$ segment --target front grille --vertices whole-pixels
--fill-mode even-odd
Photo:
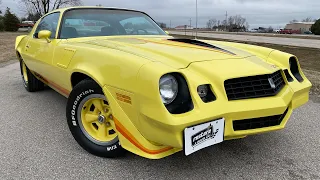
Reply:
[[[285,86],[285,82],[282,76],[281,71],[277,71],[276,73],[270,74],[253,76],[230,79],[225,81],[224,84],[228,99],[231,100],[247,99],[254,98],[273,96],[274,96]]]
[[[286,115],[288,111],[288,108],[283,114],[279,115],[270,116],[266,117],[255,118],[251,119],[237,120],[233,121],[233,127],[235,131],[241,130],[245,130],[261,128],[275,126],[280,125],[282,121]]]

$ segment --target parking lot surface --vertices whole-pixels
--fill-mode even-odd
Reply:
[[[320,48],[320,40],[316,39],[309,39],[289,38],[277,37],[257,36],[246,35],[228,34],[208,33],[198,33],[198,37],[201,38],[212,38],[216,39],[233,40],[248,42],[266,43],[273,44],[302,47],[316,48]],[[172,35],[185,35],[185,32],[179,31],[170,31],[171,36]],[[186,35],[193,36],[196,34],[193,32],[187,32]]]
[[[220,144],[205,149],[187,157],[181,152],[160,160],[150,160],[128,153],[123,157],[115,159],[100,158],[89,154],[80,147],[73,138],[68,128],[65,116],[65,108],[67,99],[50,89],[34,93],[26,92],[21,81],[19,66],[17,63],[0,68],[0,105],[0,179],[256,179],[320,179],[320,119],[319,114],[320,104],[315,101],[311,101],[304,106],[296,110],[284,130],[253,136],[238,140],[226,141]]]

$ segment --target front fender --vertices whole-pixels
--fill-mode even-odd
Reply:
[[[15,49],[18,50],[18,46],[22,40],[22,39],[26,37],[28,35],[21,35],[16,37],[15,45]]]
[[[280,67],[284,69],[288,69],[290,68],[289,61],[290,58],[293,57],[297,59],[297,57],[291,54],[287,53],[277,50],[273,51],[272,51],[268,57],[267,61]]]
[[[278,66],[282,69],[288,69],[290,76],[294,78],[294,81],[290,82],[288,82],[289,87],[291,88],[294,93],[292,100],[292,104],[293,108],[296,108],[306,103],[309,99],[309,92],[312,86],[311,82],[309,81],[303,72],[297,57],[291,54],[283,52],[277,50],[270,53],[270,54],[268,58],[268,62],[272,63]],[[303,79],[302,83],[298,81],[291,72],[290,70],[290,66],[289,61],[290,58],[294,58],[297,60],[298,64],[298,68]]]
[[[136,86],[136,80],[137,74],[141,66],[149,61],[139,57],[134,56],[130,54],[120,52],[116,50],[105,48],[95,47],[95,49],[87,48],[73,48],[77,50],[76,51],[69,63],[68,68],[70,73],[78,72],[85,74],[90,77],[94,80],[102,87],[107,85],[133,92],[135,92]]]
[[[83,64],[79,64],[73,69],[72,70],[69,77],[70,77],[69,82],[70,82],[70,86],[72,89],[71,81],[72,75],[75,73],[80,73],[85,75],[89,77],[97,83],[98,83],[100,87],[103,87],[105,85],[104,82],[103,76],[100,70],[94,66],[90,65],[90,63],[81,63]]]

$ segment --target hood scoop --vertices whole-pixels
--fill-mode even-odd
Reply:
[[[177,42],[190,44],[192,45],[204,47],[218,50],[223,51],[230,54],[235,55],[237,54],[234,53],[229,51],[218,47],[211,44],[210,44],[200,41],[193,39],[183,39],[176,38],[172,39],[169,39],[167,40]]]

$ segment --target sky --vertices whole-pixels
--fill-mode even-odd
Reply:
[[[255,28],[261,26],[266,27],[281,28],[285,26],[285,24],[294,19],[301,20],[307,17],[311,17],[314,19],[320,19],[320,0],[198,0],[198,27],[205,27],[206,23],[210,18],[214,18],[218,20],[224,20],[227,12],[228,16],[240,15],[246,18],[251,28]],[[190,24],[190,17],[191,19],[192,26],[195,26],[196,18],[196,0],[118,0],[82,0],[83,5],[96,5],[100,4],[109,7],[119,7],[140,10],[147,13],[157,21],[166,23],[169,26],[174,27],[180,25]],[[0,5],[0,9],[4,11],[5,7],[9,7],[16,14],[21,18],[25,14],[19,4],[20,0],[2,0],[2,4]]]

